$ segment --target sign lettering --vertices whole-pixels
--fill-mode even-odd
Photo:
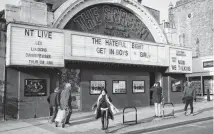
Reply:
[[[11,52],[10,63],[12,65],[22,65],[43,66],[56,66],[63,67],[64,65],[63,54],[64,56],[64,37],[63,33],[59,33],[51,31],[48,31],[41,28],[36,27],[32,28],[26,28],[21,26],[15,27],[17,26],[12,26],[11,28],[12,33],[10,34],[12,39],[10,44],[12,53]],[[17,57],[17,54],[19,54],[19,57]]]
[[[172,48],[170,48],[170,63],[169,72],[175,72],[190,73],[192,72],[192,52],[189,50],[183,50]]]
[[[204,61],[203,64],[203,68],[212,68],[213,66],[213,60],[209,61]]]
[[[155,42],[153,37],[151,33],[144,23],[134,14],[124,8],[118,6],[106,4],[97,4],[99,5],[94,5],[86,8],[78,13],[69,21],[65,27],[65,29],[88,32],[91,33],[101,34],[119,37],[127,38],[131,38],[143,40],[153,42]]]
[[[165,46],[151,45],[145,43],[141,43],[129,41],[125,41],[122,39],[112,39],[105,37],[96,37],[76,35],[71,35],[72,41],[72,47],[71,52],[72,56],[90,57],[97,58],[114,59],[130,61],[140,61],[139,64],[143,64],[145,62],[152,62],[158,64],[163,64],[165,60]],[[81,41],[78,40],[83,40],[84,38],[83,42],[87,42],[88,43],[77,43]]]

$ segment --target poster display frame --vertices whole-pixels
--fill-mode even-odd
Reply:
[[[127,81],[126,80],[112,80],[112,94],[127,94]],[[124,93],[120,92],[122,93],[118,93],[114,92],[114,82],[117,82],[118,81],[118,83],[121,82],[125,82],[125,92]]]
[[[132,83],[132,93],[135,94],[144,94],[145,92],[145,80],[133,80]],[[134,82],[143,82],[144,87],[142,88],[144,89],[143,92],[135,92],[134,89]]]
[[[171,80],[171,92],[179,92],[183,92],[184,88],[184,84],[182,80]],[[173,84],[177,83],[175,82],[181,82],[179,86],[180,86],[181,90],[177,90],[177,88],[175,86],[176,90],[174,91],[173,88]]]
[[[24,97],[34,97],[43,96],[47,96],[47,80],[45,79],[24,79]],[[28,81],[42,81],[45,83],[41,86],[44,88],[44,95],[39,95],[39,91],[38,93],[33,93],[36,95],[32,95],[32,93],[28,93],[31,95],[27,95],[26,92],[26,87],[27,89],[26,81],[28,84]]]
[[[106,89],[106,80],[90,80],[89,83],[89,94],[92,95],[98,95],[102,92],[101,91],[100,89],[100,93],[94,93],[90,92],[92,91],[91,87],[92,88],[91,84],[93,83],[91,82],[104,82],[104,89]]]

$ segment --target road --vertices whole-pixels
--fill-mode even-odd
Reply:
[[[195,123],[190,124],[176,127],[169,128],[165,129],[152,132],[144,133],[145,134],[213,134],[213,120],[210,120],[206,121]]]

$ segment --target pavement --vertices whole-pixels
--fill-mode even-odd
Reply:
[[[176,134],[213,134],[213,120],[209,120],[207,121],[197,122],[195,123],[187,124],[175,127],[171,127],[166,129],[163,129],[155,131],[144,133],[142,134],[173,134],[171,133]]]
[[[57,127],[53,124],[48,123],[48,118],[41,118],[21,120],[10,121],[6,121],[0,122],[0,134],[15,134],[13,133],[22,134],[78,134],[82,133],[87,134],[95,134],[114,133],[112,134],[144,133],[151,132],[159,130],[177,126],[181,126],[187,124],[205,121],[209,120],[213,120],[213,101],[207,102],[206,100],[201,102],[194,102],[194,116],[189,115],[185,116],[183,112],[184,104],[175,104],[174,109],[175,113],[174,116],[167,116],[164,118],[153,118],[154,112],[154,107],[141,107],[137,108],[138,112],[137,113],[137,117],[138,121],[136,125],[135,122],[123,124],[123,118],[122,110],[115,115],[114,121],[110,120],[109,126],[109,130],[101,130],[101,123],[100,119],[95,121],[94,116],[94,111],[88,112],[83,112],[73,113],[70,120],[70,124],[65,126],[65,128]],[[127,111],[125,114],[125,121],[135,120],[135,112],[131,109],[127,109]],[[166,116],[171,114],[173,108],[169,105],[164,108]]]

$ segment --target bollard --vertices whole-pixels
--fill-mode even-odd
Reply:
[[[210,91],[211,90],[207,89],[207,101],[210,101]]]

